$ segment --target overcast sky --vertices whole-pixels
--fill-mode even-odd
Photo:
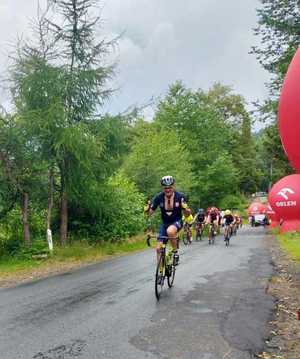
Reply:
[[[116,0],[98,1],[103,8],[104,30],[107,36],[113,36],[124,32],[114,56],[119,60],[114,86],[120,88],[104,109],[114,113],[121,112],[133,104],[140,105],[148,102],[152,96],[156,97],[165,94],[169,85],[176,80],[182,80],[187,87],[207,89],[216,81],[232,86],[234,91],[244,96],[249,103],[257,99],[263,99],[267,94],[264,84],[268,79],[268,75],[260,66],[254,56],[249,54],[250,47],[259,41],[254,37],[252,29],[256,26],[257,20],[255,8],[260,5],[258,0]],[[0,68],[5,69],[7,62],[7,53],[18,36],[27,36],[29,19],[36,16],[37,0],[0,0]],[[0,100],[5,103],[5,97],[1,95]]]

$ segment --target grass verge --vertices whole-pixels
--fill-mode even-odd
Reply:
[[[115,256],[143,250],[147,247],[145,241],[145,236],[140,235],[127,240],[114,243],[103,242],[96,245],[91,245],[86,242],[88,241],[76,241],[65,247],[56,246],[52,255],[45,259],[28,259],[6,258],[0,259],[0,285],[5,285],[11,281],[20,282],[53,274],[77,268],[85,264],[88,264],[100,261]]]
[[[292,232],[290,233],[280,234],[277,236],[279,240],[279,242],[282,248],[295,260],[300,263],[300,232]]]

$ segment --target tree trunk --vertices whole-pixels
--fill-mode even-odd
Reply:
[[[51,230],[51,219],[53,204],[54,183],[54,178],[53,169],[52,167],[49,171],[49,186],[48,201],[47,220],[47,230]]]
[[[24,236],[24,240],[26,245],[29,246],[31,245],[30,232],[29,224],[28,219],[28,208],[29,198],[28,193],[24,192],[22,194],[21,205],[22,213],[22,217]]]
[[[61,194],[61,198],[60,217],[60,240],[62,245],[65,245],[67,242],[67,235],[68,215],[68,206],[67,195],[65,190],[63,187]]]

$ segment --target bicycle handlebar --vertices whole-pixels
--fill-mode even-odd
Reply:
[[[178,235],[177,237],[159,236],[161,235],[149,235],[151,234],[147,235],[146,241],[148,246],[150,247],[151,246],[150,241],[151,238],[153,238],[167,240],[172,239],[170,240],[174,239],[179,240],[179,239]]]

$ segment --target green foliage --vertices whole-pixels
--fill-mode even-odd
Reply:
[[[85,237],[90,237],[91,241],[108,240],[119,240],[135,234],[144,229],[145,223],[143,212],[143,206],[145,202],[145,198],[137,189],[134,183],[130,181],[121,174],[118,174],[109,178],[104,182],[100,183],[94,182],[84,188],[81,193],[80,202],[76,202],[72,201],[70,212],[70,227],[71,231]]]
[[[219,155],[213,163],[207,167],[206,171],[202,173],[199,173],[198,182],[198,188],[197,192],[199,193],[201,206],[210,206],[214,205],[220,206],[222,199],[228,195],[238,193],[239,174],[237,170],[234,166],[232,158],[228,154],[224,153],[224,154]]]
[[[33,240],[32,247],[27,247],[24,242],[23,235],[23,229],[21,219],[21,208],[16,207],[8,212],[2,220],[0,224],[0,257],[7,256],[27,256],[34,254],[44,253],[48,246],[46,240],[45,217],[45,212],[37,208],[30,208],[30,227]]]
[[[198,178],[203,177],[203,173],[207,173],[207,169],[218,158],[219,154],[226,153],[230,154],[235,165],[239,170],[239,187],[241,192],[251,192],[256,189],[259,179],[259,173],[256,168],[254,144],[251,133],[251,124],[250,117],[245,107],[245,100],[239,95],[234,94],[230,88],[217,83],[206,93],[200,90],[194,91],[186,89],[182,83],[178,82],[171,86],[165,99],[161,100],[158,106],[158,110],[155,117],[155,123],[163,128],[176,131],[180,140],[189,151],[194,177]],[[196,185],[196,192],[200,191],[199,185]],[[213,193],[206,194],[214,196]]]
[[[289,164],[283,149],[279,135],[278,130],[277,124],[273,123],[268,126],[264,129],[257,135],[256,142],[256,146],[258,154],[257,159],[258,163],[257,164],[260,169],[262,173],[260,187],[263,190],[268,190],[271,185],[275,183],[281,178],[289,174],[293,173],[293,170]]]
[[[298,232],[292,232],[294,233],[290,233],[282,234],[278,236],[280,244],[289,254],[292,258],[296,260],[300,263],[300,233]]]
[[[147,197],[151,197],[156,193],[161,190],[160,183],[160,178],[167,174],[173,175],[176,180],[177,189],[188,193],[193,183],[193,178],[189,153],[180,142],[179,138],[175,132],[170,130],[159,130],[151,129],[147,134],[142,137],[138,137],[132,147],[132,153],[126,158],[122,167],[122,172],[136,184],[140,192],[144,193]]]
[[[277,94],[281,86],[283,78],[287,70],[289,64],[299,44],[299,35],[300,23],[299,21],[300,7],[298,0],[261,0],[262,5],[257,11],[259,19],[258,27],[255,30],[255,34],[259,36],[262,40],[260,46],[253,47],[253,51],[264,68],[275,75],[271,83],[271,90]]]
[[[143,229],[145,225],[143,211],[142,211],[145,200],[144,196],[139,193],[134,183],[131,182],[120,174],[109,178],[107,185],[107,189],[105,195],[105,206],[102,215],[102,223],[103,227],[102,234],[111,239],[121,239],[137,233]]]
[[[225,209],[238,209],[240,210],[244,208],[246,204],[247,203],[245,198],[244,197],[240,195],[229,194],[222,198],[222,199],[219,203],[220,208]]]

